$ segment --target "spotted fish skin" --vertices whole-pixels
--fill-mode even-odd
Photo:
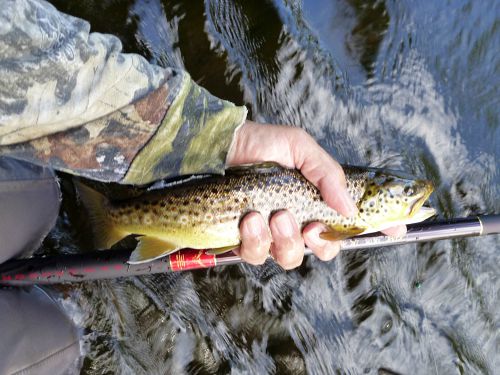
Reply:
[[[322,200],[319,190],[294,169],[288,169],[272,163],[229,168],[224,176],[210,176],[196,179],[157,190],[150,191],[137,198],[125,201],[113,202],[101,197],[99,203],[82,193],[83,199],[90,211],[95,230],[98,247],[107,248],[131,233],[159,240],[146,244],[139,243],[138,249],[148,247],[151,251],[132,258],[131,262],[147,261],[167,254],[182,248],[224,248],[239,245],[239,222],[244,215],[252,211],[258,211],[267,219],[275,211],[287,209],[294,215],[300,228],[313,221],[323,222],[332,229],[332,239],[338,239],[373,230],[378,230],[379,224],[371,225],[370,216],[378,222],[390,205],[383,200],[390,199],[389,193],[379,184],[399,180],[391,175],[386,176],[375,170],[357,167],[344,166],[348,191],[360,210],[359,214],[350,218],[344,218]],[[411,186],[413,192],[420,183],[426,191],[424,201],[432,189],[427,181],[401,179],[395,183],[403,193],[405,186]],[[101,214],[95,215],[98,208],[102,207]],[[152,251],[152,247],[168,250]],[[404,204],[402,196],[398,208]],[[85,191],[88,187],[80,187],[80,191]]]

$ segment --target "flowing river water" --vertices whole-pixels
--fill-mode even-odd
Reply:
[[[433,180],[436,190],[430,201],[443,218],[500,212],[498,160],[500,156],[500,1],[423,1],[295,0],[212,0],[52,1],[59,10],[90,21],[92,30],[114,34],[122,40],[125,51],[141,54],[154,63],[186,69],[198,83],[219,97],[248,106],[250,118],[260,122],[294,124],[308,130],[335,158],[344,163],[398,169]],[[259,267],[244,265],[222,267],[210,270],[77,284],[65,287],[62,300],[83,330],[85,355],[82,374],[200,374],[223,373],[280,374],[494,374],[500,372],[500,244],[497,236],[344,253],[329,263],[309,257],[298,270],[286,272],[271,262]],[[43,245],[47,251],[75,252],[86,246],[77,225],[68,220],[74,204],[67,198],[57,226]]]

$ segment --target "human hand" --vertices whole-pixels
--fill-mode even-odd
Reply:
[[[229,166],[259,162],[274,161],[286,167],[299,169],[304,176],[319,189],[322,196],[328,205],[347,218],[357,214],[357,207],[347,192],[345,176],[341,166],[302,129],[294,127],[262,124],[246,121],[244,125],[238,130],[227,157],[226,164]],[[256,212],[248,213],[240,223],[241,246],[238,253],[243,260],[251,264],[263,264],[270,252],[276,262],[286,269],[295,268],[302,263],[305,245],[312,249],[313,253],[322,260],[329,260],[335,257],[340,249],[340,243],[321,239],[318,234],[328,229],[324,224],[317,222],[308,224],[301,233],[293,214],[283,209],[272,216],[268,225],[262,216]],[[403,235],[406,231],[406,225],[386,229],[384,233],[393,236]]]

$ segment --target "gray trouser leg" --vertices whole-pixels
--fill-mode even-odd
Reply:
[[[27,291],[23,289],[0,290],[0,374],[47,375],[63,374],[71,366],[77,366],[76,362],[80,355],[80,351],[78,335],[73,324],[58,307],[56,303],[40,288],[35,287]]]
[[[60,202],[60,194],[58,185],[53,172],[47,169],[6,157],[0,157],[0,264],[8,259],[36,249],[49,231],[54,225],[58,214]]]
[[[74,326],[57,305],[42,289],[37,287],[28,289],[0,289],[0,374],[31,374],[50,375],[62,373],[75,364],[80,355],[78,335]],[[60,195],[58,184],[52,171],[13,159],[0,157],[0,264],[8,259],[35,250],[55,223],[59,211]]]

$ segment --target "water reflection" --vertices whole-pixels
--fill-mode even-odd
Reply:
[[[499,105],[499,2],[490,1],[427,2],[293,1],[136,1],[130,2],[55,2],[59,9],[90,20],[93,30],[118,34],[127,51],[138,52],[161,65],[185,67],[197,81],[219,96],[247,105],[254,119],[267,122],[296,124],[310,131],[333,156],[350,163],[398,168],[433,180],[437,188],[431,203],[446,217],[500,211],[498,161],[500,156]],[[186,372],[313,373],[493,373],[500,364],[497,341],[500,311],[496,305],[500,288],[498,237],[484,238],[404,246],[394,249],[345,253],[329,264],[310,258],[299,270],[286,273],[270,262],[263,267],[237,266],[206,271],[86,284],[68,290],[83,312],[83,325],[87,327],[87,354],[84,373],[112,372],[153,373]],[[72,238],[62,219],[48,242],[70,247]]]

